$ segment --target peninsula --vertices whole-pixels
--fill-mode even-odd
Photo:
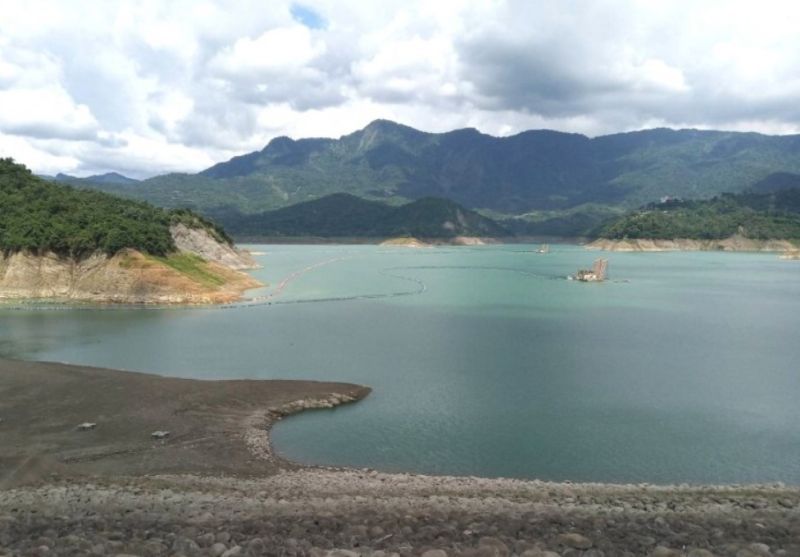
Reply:
[[[188,210],[163,210],[142,202],[120,199],[108,194],[76,189],[42,180],[10,159],[0,159],[0,300],[42,300],[55,301],[178,304],[199,304],[229,302],[240,298],[245,290],[261,285],[242,270],[257,267],[250,254],[237,249],[224,231],[210,221]]]
[[[668,200],[650,204],[604,223],[596,232],[597,239],[587,247],[612,251],[666,251],[677,250],[766,251],[792,253],[800,247],[800,189],[793,187],[769,192],[751,192],[740,194],[725,194],[709,200]]]

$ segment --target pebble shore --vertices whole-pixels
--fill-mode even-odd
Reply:
[[[456,557],[596,557],[609,556],[717,557],[800,556],[800,490],[783,486],[714,487],[578,484],[558,484],[534,481],[385,474],[373,471],[302,469],[251,479],[183,475],[84,481],[54,480],[43,485],[0,491],[0,556],[36,555],[243,556],[268,555],[326,557]]]

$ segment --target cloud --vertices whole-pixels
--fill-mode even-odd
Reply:
[[[225,48],[210,61],[210,66],[224,74],[238,76],[247,75],[255,79],[278,76],[285,72],[296,71],[306,66],[326,50],[324,43],[313,38],[309,29],[302,25],[267,30],[255,39],[247,37],[239,39],[232,45]]]
[[[76,104],[64,90],[59,88],[25,89],[0,90],[0,129],[5,133],[34,138],[50,138],[74,140],[92,140],[98,138],[98,123],[87,106],[82,104]]]
[[[348,133],[381,116],[431,131],[474,126],[487,133],[510,134],[529,128],[551,128],[594,135],[659,125],[797,133],[800,129],[800,73],[800,41],[796,41],[800,5],[769,0],[755,4],[744,0],[650,1],[440,0],[388,0],[376,4],[353,0],[275,0],[178,0],[140,3],[110,0],[85,0],[80,11],[64,1],[38,0],[32,4],[10,3],[0,13],[0,149],[41,171],[64,171],[80,174],[122,169],[138,177],[175,170],[197,171],[217,161],[258,148],[276,136],[336,136]]]

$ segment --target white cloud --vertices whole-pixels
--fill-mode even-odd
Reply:
[[[89,140],[97,138],[98,124],[86,105],[75,103],[60,86],[47,89],[9,89],[0,91],[0,130],[6,133],[39,138],[45,137],[67,139]]]
[[[264,76],[274,76],[286,71],[296,71],[306,66],[324,52],[325,44],[313,38],[309,29],[301,25],[288,27],[268,30],[255,39],[245,37],[238,40],[231,46],[226,47],[210,61],[210,67],[229,75],[247,75],[254,79]]]
[[[745,0],[606,0],[599,2],[528,0],[389,0],[375,4],[354,0],[303,0],[304,18],[293,16],[291,0],[174,0],[170,1],[88,0],[80,3],[52,0],[5,4],[0,14],[0,148],[41,172],[66,171],[80,174],[121,169],[138,176],[176,170],[195,171],[230,156],[259,148],[275,136],[336,136],[353,131],[376,118],[390,118],[431,132],[472,126],[488,133],[508,135],[530,128],[553,128],[593,135],[657,125],[756,130],[779,133],[796,133],[800,123],[797,29],[800,25],[800,4],[767,0],[755,4]]]

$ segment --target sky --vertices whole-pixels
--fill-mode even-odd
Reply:
[[[468,126],[500,136],[541,128],[595,135],[663,126],[721,129],[781,134],[800,133],[800,3],[788,1],[691,0],[472,0],[306,0],[299,2],[276,0],[141,0],[137,1],[93,0],[0,0],[0,156],[11,156],[41,174],[67,173],[82,176],[114,170],[138,178],[169,172],[195,172],[236,155],[260,149],[274,137],[339,137],[382,117],[434,133]]]

